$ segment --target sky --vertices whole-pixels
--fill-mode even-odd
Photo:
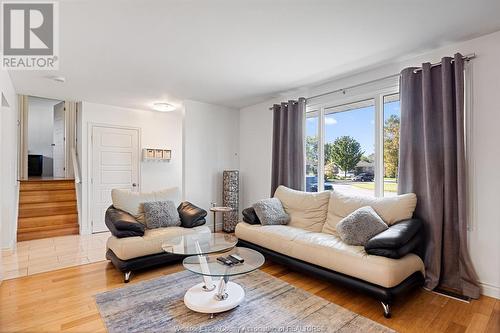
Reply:
[[[375,118],[375,106],[367,107],[331,114],[325,116],[325,142],[332,142],[338,137],[348,135],[356,139],[360,143],[365,156],[367,156],[374,153],[375,137],[375,128],[374,124]],[[384,104],[384,121],[392,115],[399,115],[400,111],[400,101],[395,101]],[[317,136],[318,118],[306,118],[306,136]]]

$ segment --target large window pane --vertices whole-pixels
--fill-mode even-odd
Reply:
[[[319,135],[318,131],[319,125],[319,114],[318,110],[313,112],[308,112],[306,116],[306,185],[305,187],[307,192],[318,192],[318,169],[319,149],[318,151],[319,143]]]
[[[324,132],[325,139],[324,154],[324,160],[325,190],[332,190],[351,195],[362,195],[375,196],[374,174],[375,170],[375,105],[373,99],[329,108],[325,109]]]
[[[397,194],[398,178],[399,148],[400,115],[400,105],[399,94],[390,95],[384,96],[384,126],[383,131],[384,179],[384,196],[393,196]]]

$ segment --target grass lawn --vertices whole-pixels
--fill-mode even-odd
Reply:
[[[353,181],[352,186],[363,189],[374,190],[375,186],[375,182],[354,182]],[[393,182],[384,182],[384,192],[397,192],[397,183]]]

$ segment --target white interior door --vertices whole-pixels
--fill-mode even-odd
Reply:
[[[54,106],[53,139],[53,177],[58,178],[65,178],[65,125],[64,101],[55,105]]]
[[[115,188],[139,190],[139,133],[137,129],[126,129],[111,127],[93,126],[91,139],[92,143],[92,168],[91,191],[92,197],[90,201],[91,208],[92,228],[93,233],[100,232],[108,230],[104,223],[105,211],[112,204],[111,195],[111,190]]]

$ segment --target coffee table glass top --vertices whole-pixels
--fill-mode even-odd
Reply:
[[[192,256],[188,257],[183,260],[183,265],[185,269],[197,274],[215,277],[233,276],[251,272],[257,269],[263,265],[265,261],[264,255],[252,249],[241,247],[236,247],[231,250],[223,253],[208,255]],[[240,264],[229,266],[223,264],[217,261],[217,257],[222,256],[226,257],[231,254],[237,254],[244,259],[244,263]]]
[[[235,247],[238,240],[235,236],[227,234],[202,233],[204,234],[190,234],[168,238],[163,241],[162,247],[165,252],[181,255],[191,255],[206,254],[226,251]]]

